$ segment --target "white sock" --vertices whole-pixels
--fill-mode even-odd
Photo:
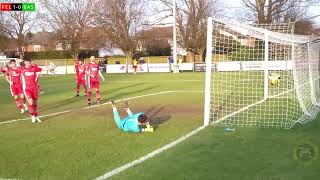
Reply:
[[[112,109],[113,107],[113,112],[117,112],[117,108],[113,106]]]
[[[127,113],[128,114],[132,114],[131,110],[129,108],[125,108],[125,109]]]

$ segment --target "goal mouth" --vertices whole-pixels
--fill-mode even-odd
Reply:
[[[205,117],[204,124],[243,126],[290,128],[295,124],[310,121],[310,119],[314,119],[319,111],[320,99],[320,71],[319,57],[320,51],[320,39],[316,39],[309,36],[293,35],[293,24],[260,24],[250,25],[228,22],[213,18],[209,18],[208,21],[206,69],[206,82]]]

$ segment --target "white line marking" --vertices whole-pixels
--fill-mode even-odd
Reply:
[[[13,123],[15,122],[29,120],[32,118],[23,118],[25,119],[20,119],[12,120],[4,121],[0,122],[0,125],[5,124]],[[62,114],[68,113],[72,111],[73,110],[67,110],[69,111],[64,111],[50,114],[39,116],[40,118],[44,117],[48,117]]]
[[[126,164],[123,166],[117,168],[95,179],[105,179],[115,175],[127,169],[143,162],[144,161],[149,159],[162,152],[171,148],[184,141],[190,137],[196,134],[206,127],[202,126],[198,128],[185,135],[174,141],[160,148],[155,150],[152,152],[136,160]],[[164,91],[162,92],[161,92],[149,94],[139,96],[131,97],[119,100],[117,100],[117,102],[122,101],[140,98],[144,97],[157,95],[171,93],[203,93],[203,91]],[[59,112],[51,114],[44,115],[39,117],[46,117],[63,114],[68,113],[73,111],[74,110],[69,110],[67,111]],[[0,122],[0,124],[6,124],[30,119],[31,118],[27,118],[23,119],[13,120]],[[97,105],[95,106],[87,107],[81,109],[85,109],[97,107],[101,106],[101,105]],[[109,102],[102,104],[103,105],[106,105],[111,103]]]
[[[149,94],[137,96],[123,99],[115,101],[115,102],[119,102],[127,100],[135,99],[145,97],[157,95],[163,94],[172,93],[172,91],[164,91],[162,92]],[[101,105],[96,105],[88,107],[83,108],[85,109],[88,109],[101,106],[104,105],[110,104],[110,102],[106,102],[108,103],[105,103]]]
[[[128,100],[140,98],[145,97],[157,95],[171,93],[185,93],[190,92],[188,93],[202,92],[200,91],[164,91],[162,92],[154,93],[143,95],[131,97],[115,101],[118,102]],[[50,114],[39,116],[40,118],[53,116],[62,114],[69,113],[80,109],[74,109],[72,110],[68,110],[60,112]],[[22,121],[28,120],[31,118],[23,118],[25,119],[20,119],[8,120],[0,122],[0,125],[12,123]],[[110,104],[110,102],[108,102],[101,105],[96,105],[88,107],[80,108],[83,109],[87,109],[91,108],[98,107],[105,105]]]
[[[190,137],[196,134],[205,128],[206,127],[202,126],[198,128],[185,135],[174,141],[158,149],[157,149],[150,153],[140,158],[128,163],[124,165],[114,169],[96,178],[96,180],[103,180],[111,177],[117,174],[145,161],[155,156],[160,153],[169,149],[184,141]]]
[[[106,81],[109,82],[119,82],[117,83],[126,82],[155,82],[153,83],[162,82],[202,82],[205,80],[162,80],[154,81],[140,80],[134,81],[136,80],[130,81],[114,81],[110,80],[112,81]]]

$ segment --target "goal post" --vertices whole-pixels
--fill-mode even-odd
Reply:
[[[320,86],[319,79],[320,75],[319,60],[320,40],[306,36],[302,36],[293,34],[293,24],[254,24],[250,25],[224,21],[214,18],[208,18],[205,89],[204,125],[245,126],[265,127],[290,128],[297,123],[303,123],[315,118],[320,109]]]
[[[213,41],[212,37],[213,33],[213,22],[212,18],[208,18],[207,33],[207,42],[206,61],[206,66],[205,85],[205,100],[204,119],[204,125],[207,126],[208,126],[210,121],[211,97],[211,85],[213,85],[211,81],[212,81],[211,77],[212,73],[212,53],[213,45],[212,41]]]
[[[269,84],[269,72],[268,68],[269,69],[268,65],[269,57],[269,34],[266,30],[265,35],[265,41],[264,45],[265,49],[264,54],[264,67],[263,65],[264,69],[264,99],[266,100],[268,98]]]

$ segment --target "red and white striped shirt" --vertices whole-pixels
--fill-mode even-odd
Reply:
[[[37,66],[33,66],[29,68],[23,67],[21,69],[22,81],[24,90],[25,89],[38,87],[37,86],[38,75],[37,72],[41,72],[42,69]]]

